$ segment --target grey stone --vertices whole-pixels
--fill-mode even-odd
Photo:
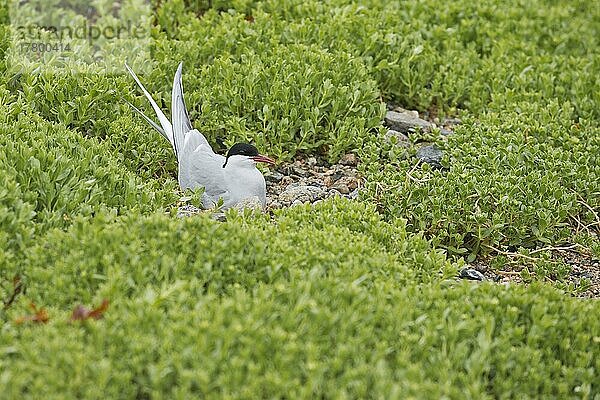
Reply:
[[[435,145],[428,145],[421,148],[417,150],[416,157],[420,160],[430,165],[436,169],[443,169],[441,162],[443,155],[443,151]]]
[[[418,129],[427,130],[431,129],[432,125],[431,123],[418,117],[413,113],[409,111],[398,112],[396,111],[388,111],[385,116],[384,123],[389,129],[403,133],[407,133],[414,132]]]
[[[310,172],[308,172],[308,171],[296,166],[294,166],[292,170],[294,174],[300,177],[306,177],[310,176]]]
[[[321,198],[325,195],[325,191],[321,188],[316,186],[304,185],[289,185],[279,196],[279,202],[286,204],[291,204],[296,201],[305,202],[313,202]]]
[[[342,194],[346,194],[350,193],[350,190],[346,184],[338,181],[330,188],[338,191],[338,192]]]
[[[336,185],[338,184],[342,184],[348,187],[349,191],[351,191],[357,188],[359,184],[359,180],[355,177],[349,176],[344,176],[339,179],[336,183]]]
[[[483,274],[475,269],[466,267],[468,268],[463,268],[459,273],[459,278],[464,279],[470,280],[483,281],[487,280]]]
[[[265,180],[268,182],[273,183],[277,183],[281,181],[284,177],[284,175],[276,171],[272,171],[267,174],[265,174]]]
[[[408,147],[410,146],[410,142],[408,136],[400,132],[391,129],[387,131],[386,135],[386,139],[390,141],[393,136],[396,140],[396,145],[399,146],[404,147]]]
[[[417,118],[421,117],[420,116],[418,111],[414,110],[408,110],[398,106],[391,109],[394,111],[400,113],[407,113]]]

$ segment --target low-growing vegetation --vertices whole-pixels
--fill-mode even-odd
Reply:
[[[12,42],[8,3],[0,0],[0,391],[7,398],[547,398],[597,399],[600,395],[600,306],[597,300],[575,298],[587,286],[566,282],[570,266],[551,257],[553,249],[579,249],[591,259],[600,259],[600,80],[600,8],[589,1],[478,2],[309,0],[219,1],[168,0],[152,2],[151,69],[139,77],[164,109],[169,109],[172,75],[183,60],[186,100],[193,123],[221,153],[235,141],[247,140],[282,163],[314,154],[334,162],[350,151],[358,154],[365,185],[358,200],[332,199],[264,214],[228,212],[226,222],[215,221],[208,214],[176,219],[178,200],[175,159],[169,144],[135,115],[126,100],[153,115],[129,75],[104,73],[92,64],[29,68],[9,61]],[[445,151],[441,170],[415,159],[415,147],[405,148],[387,140],[382,122],[388,103],[442,119],[448,115],[463,120],[448,137],[424,131],[411,134],[410,143],[434,142]],[[462,266],[478,262],[519,277],[527,284],[472,283],[455,279]]]

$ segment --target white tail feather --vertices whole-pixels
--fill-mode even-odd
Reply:
[[[154,100],[148,91],[147,91],[131,68],[125,63],[125,67],[134,79],[152,106],[160,122],[163,130],[159,129],[158,125],[155,123],[138,109],[134,107],[133,108],[139,113],[156,129],[170,142],[174,149],[177,155],[177,152],[173,136],[173,129],[172,125],[168,119]]]

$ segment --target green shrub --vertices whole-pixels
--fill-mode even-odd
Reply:
[[[54,227],[66,227],[74,216],[91,216],[103,210],[113,210],[119,213],[126,213],[131,210],[146,212],[159,210],[174,201],[174,181],[162,188],[157,181],[149,180],[143,182],[132,173],[123,171],[121,166],[108,154],[108,146],[103,145],[92,139],[85,139],[78,133],[65,129],[62,125],[51,124],[34,115],[22,115],[13,124],[0,124],[0,150],[3,156],[0,160],[0,168],[7,181],[7,185],[15,187],[25,208],[31,207],[34,213],[29,213],[41,231]]]
[[[121,113],[124,95],[130,86],[130,82],[125,75],[114,75],[100,74],[91,67],[86,70],[83,66],[79,69],[58,69],[51,71],[45,70],[41,72],[19,70],[17,66],[13,66],[8,72],[10,77],[9,86],[12,92],[19,95],[24,108],[32,110],[48,121],[61,123],[87,137],[104,137],[108,127],[113,118]]]
[[[126,105],[124,99],[154,115],[130,76],[98,74],[97,67],[32,72],[2,62],[0,86],[0,391],[6,398],[477,398],[598,398],[599,303],[574,299],[538,281],[529,286],[461,283],[451,279],[465,261],[449,262],[444,254],[476,256],[497,249],[515,251],[573,240],[586,246],[596,258],[600,248],[595,232],[600,206],[600,132],[597,125],[600,107],[598,9],[594,2],[538,0],[525,4],[491,1],[467,3],[356,1],[341,0],[225,1],[172,0],[155,2],[152,62],[140,78],[166,112],[169,108],[172,77],[179,61],[184,61],[184,87],[192,121],[220,151],[236,140],[253,140],[261,150],[285,160],[304,154],[326,154],[333,162],[346,151],[358,151],[367,186],[359,201],[331,199],[314,206],[299,206],[264,215],[230,213],[223,224],[205,215],[179,220],[172,215],[177,198],[175,160],[169,145]],[[451,137],[436,140],[446,153],[443,172],[415,162],[415,148],[401,150],[383,140],[381,99],[436,116],[459,113],[464,122]],[[77,303],[95,307],[105,298],[111,302],[102,320],[70,323],[68,318]],[[569,273],[543,253],[533,271],[540,280]],[[16,323],[31,312],[29,302],[48,310],[48,324]],[[10,303],[13,276],[19,276],[26,290]],[[415,133],[411,142],[430,141],[436,135]],[[507,256],[493,258],[491,267],[506,268]],[[4,24],[0,57],[10,44]],[[5,2],[0,1],[0,22],[6,22]]]
[[[3,329],[0,340],[12,344],[4,349],[1,389],[13,398],[32,393],[36,395],[95,398],[114,397],[160,397],[185,398],[190,396],[243,398],[251,396],[307,398],[311,397],[390,398],[422,397],[426,398],[569,397],[593,397],[596,392],[595,373],[599,367],[596,347],[597,303],[583,303],[537,286],[529,290],[486,285],[474,288],[464,284],[444,291],[436,287],[392,289],[381,282],[370,288],[337,277],[317,276],[302,270],[293,271],[289,283],[255,285],[251,290],[234,287],[226,298],[204,293],[202,281],[192,277],[169,284],[154,285],[139,296],[112,303],[104,321],[74,324],[58,321],[45,325]],[[67,315],[67,310],[52,308],[51,315],[58,319]]]
[[[407,234],[402,225],[393,227],[379,219],[372,207],[341,200],[329,200],[312,209],[308,206],[279,211],[272,222],[265,216],[230,216],[229,222],[219,223],[203,216],[178,221],[164,216],[79,219],[66,231],[54,230],[29,252],[24,262],[28,292],[6,313],[9,318],[25,313],[28,300],[47,308],[51,319],[45,326],[6,324],[0,335],[0,389],[13,398],[29,394],[70,397],[242,397],[259,394],[263,397],[444,397],[528,396],[533,397],[589,395],[597,391],[594,380],[599,358],[589,345],[596,340],[598,305],[565,298],[558,292],[539,286],[528,289],[452,283],[442,278],[453,269],[419,237],[406,238],[407,247],[396,242]],[[104,320],[73,324],[66,322],[75,303],[98,304],[103,297],[112,300]],[[427,266],[419,278],[418,265]]]
[[[378,125],[383,115],[376,86],[359,60],[346,54],[332,54],[315,46],[293,45],[281,46],[274,44],[257,54],[254,47],[232,56],[226,53],[215,58],[209,66],[198,68],[191,64],[185,64],[184,77],[187,104],[191,108],[190,115],[196,126],[214,143],[224,139],[227,147],[239,140],[251,140],[274,156],[283,160],[292,158],[298,153],[326,153],[331,160],[337,160],[344,152],[359,149],[365,141],[373,140],[372,130]],[[161,67],[161,74],[169,75],[170,60],[168,67]],[[195,56],[187,55],[181,59],[196,60]],[[165,86],[162,96],[167,97],[169,92]],[[238,23],[248,24],[243,19],[237,18]],[[212,53],[222,54],[222,50],[214,49]]]
[[[531,247],[539,243],[558,243],[571,237],[570,223],[573,217],[592,224],[594,217],[587,206],[597,209],[600,205],[600,171],[597,156],[600,145],[596,128],[588,125],[572,125],[570,117],[573,110],[568,104],[561,106],[555,103],[542,110],[523,104],[520,112],[484,114],[477,123],[470,118],[444,145],[448,153],[446,161],[450,167],[448,172],[433,171],[426,165],[413,170],[414,159],[402,159],[388,164],[380,171],[375,163],[370,168],[370,199],[379,202],[391,218],[398,217],[407,218],[409,231],[423,231],[454,253],[490,251],[491,247],[519,246]],[[407,178],[407,170],[411,170],[416,182]],[[376,194],[382,190],[387,194],[383,197]]]
[[[382,221],[372,207],[334,199],[313,209],[309,206],[282,212],[273,223],[267,218],[252,219],[230,216],[231,221],[223,224],[212,220],[208,215],[186,220],[175,220],[166,216],[143,219],[135,214],[118,223],[112,223],[113,216],[97,216],[92,222],[82,217],[76,218],[67,232],[59,230],[47,234],[41,245],[29,248],[24,270],[28,278],[29,291],[37,302],[50,300],[37,295],[45,292],[48,285],[55,288],[61,302],[68,304],[79,299],[88,302],[99,290],[105,297],[136,296],[156,282],[172,282],[188,275],[202,282],[207,292],[226,293],[231,286],[250,289],[260,282],[274,283],[287,278],[296,270],[306,270],[317,276],[338,275],[367,284],[372,280],[384,278],[403,284],[409,279],[430,282],[453,274],[456,270],[444,261],[444,256],[432,250],[427,242],[418,236],[408,237],[403,225],[392,226]],[[358,216],[363,216],[359,223],[354,219]]]
[[[246,44],[299,43],[319,46],[333,53],[349,53],[362,58],[386,98],[408,107],[427,109],[433,106],[445,110],[458,107],[481,113],[494,99],[506,95],[526,99],[533,95],[543,101],[555,99],[573,102],[579,116],[598,117],[597,110],[589,100],[597,101],[598,83],[592,70],[598,66],[591,49],[598,45],[596,21],[597,7],[582,0],[568,5],[540,0],[527,6],[489,1],[467,4],[460,2],[441,7],[435,2],[390,2],[375,0],[356,2],[344,0],[322,1],[295,1],[232,2],[224,6],[216,6],[198,18],[193,12],[178,14],[181,28],[177,38],[193,42],[185,46],[194,60],[209,60],[224,53],[238,55],[246,52]],[[251,28],[241,30],[228,13],[233,13],[235,20],[250,26],[244,19],[245,14],[254,16]]]

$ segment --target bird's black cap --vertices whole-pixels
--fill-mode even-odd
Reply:
[[[227,154],[227,158],[234,155],[242,155],[251,157],[260,155],[256,147],[250,144],[246,143],[235,143],[229,150]]]
[[[227,164],[228,158],[234,155],[242,155],[250,157],[259,156],[259,153],[256,147],[250,144],[246,143],[236,143],[229,149],[226,156],[226,160],[223,166],[224,169]]]

